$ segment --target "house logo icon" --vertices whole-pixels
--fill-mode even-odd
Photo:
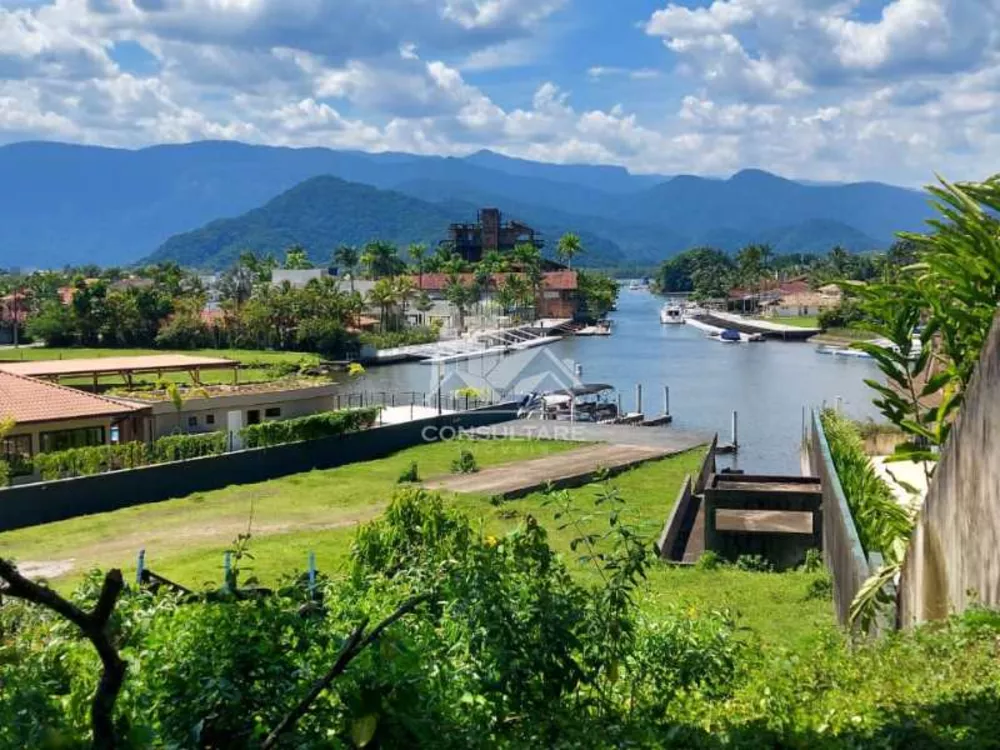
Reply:
[[[431,365],[428,391],[435,396],[451,397],[458,393],[468,393],[475,391],[481,399],[497,402],[523,400],[530,396],[554,391],[571,389],[582,385],[579,374],[580,368],[571,360],[562,360],[554,354],[549,346],[538,347],[501,357],[493,357],[479,361],[473,367],[466,361],[451,363],[439,363]]]

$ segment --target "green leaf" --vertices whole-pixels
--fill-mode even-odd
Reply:
[[[351,733],[351,737],[356,747],[362,748],[368,745],[374,737],[377,727],[378,720],[376,715],[372,714],[355,720],[352,724]]]

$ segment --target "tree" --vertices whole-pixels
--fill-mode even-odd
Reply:
[[[743,248],[737,255],[737,263],[740,282],[748,288],[753,298],[753,306],[755,310],[759,302],[760,284],[766,273],[768,261],[773,253],[770,247],[766,245],[751,244]]]
[[[405,264],[398,256],[398,249],[391,243],[380,241],[374,241],[366,244],[361,259],[362,263],[368,266],[370,276],[375,279],[398,275],[405,271]]]
[[[566,233],[560,239],[557,246],[557,257],[567,262],[569,269],[572,269],[572,259],[584,251],[580,237],[574,233]]]
[[[308,252],[302,247],[296,244],[289,247],[286,251],[282,267],[286,270],[308,270],[314,267],[309,259]]]
[[[386,321],[389,309],[397,301],[396,290],[391,279],[379,279],[369,292],[368,296],[371,303],[378,306],[380,315],[380,331],[386,332]]]
[[[43,341],[46,346],[53,347],[66,346],[74,343],[76,332],[75,320],[71,308],[56,300],[45,301],[39,311],[28,319],[26,329],[29,336],[34,339]]]
[[[418,287],[422,288],[423,275],[424,271],[424,264],[428,249],[426,245],[416,243],[410,245],[408,251],[409,255],[415,266],[418,276]]]
[[[602,319],[613,308],[618,296],[619,286],[614,279],[600,274],[581,271],[578,274],[578,292],[583,310],[588,317],[594,320]]]
[[[398,276],[394,281],[394,291],[396,299],[402,306],[403,323],[405,323],[408,304],[413,298],[416,292],[416,286],[410,276]]]
[[[354,279],[360,259],[360,255],[356,247],[346,245],[342,245],[335,250],[334,255],[334,260],[338,265],[343,267],[350,275],[350,286],[352,293],[354,290]]]
[[[479,295],[472,287],[464,285],[456,273],[449,276],[447,285],[444,291],[446,300],[455,308],[458,315],[458,323],[457,328],[459,332],[464,331],[465,323],[465,316],[468,308],[478,300]]]

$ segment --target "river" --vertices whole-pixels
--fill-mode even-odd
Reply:
[[[663,411],[663,386],[670,387],[670,406],[675,428],[719,432],[721,441],[729,443],[732,411],[738,411],[740,453],[734,464],[753,473],[798,473],[802,408],[836,403],[839,396],[844,412],[855,418],[879,417],[871,401],[874,392],[863,383],[864,378],[879,378],[878,370],[870,360],[819,355],[814,344],[772,341],[734,345],[723,344],[707,339],[702,332],[683,325],[661,325],[657,315],[663,301],[646,291],[621,290],[612,336],[567,338],[555,344],[501,358],[482,358],[450,365],[440,372],[437,367],[416,363],[370,368],[362,383],[345,385],[344,391],[433,391],[437,377],[445,379],[445,393],[459,389],[464,383],[481,388],[484,380],[506,386],[512,381],[524,384],[520,391],[560,388],[567,376],[556,360],[581,365],[585,383],[608,383],[621,391],[625,410],[635,409],[635,384],[642,383],[644,412],[651,416]]]

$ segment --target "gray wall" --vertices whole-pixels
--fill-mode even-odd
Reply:
[[[838,621],[842,625],[848,625],[850,606],[865,581],[876,571],[866,558],[858,533],[831,456],[829,447],[818,412],[813,411],[810,432],[803,445],[806,457],[803,463],[810,467],[809,475],[820,478],[822,488],[823,550],[824,560],[832,576],[834,605]]]
[[[900,581],[900,622],[905,627],[965,610],[975,602],[1000,608],[1000,319],[998,315],[965,400],[964,406],[945,447],[920,515],[917,527],[906,555]]]
[[[470,428],[503,422],[516,417],[517,403],[501,405],[312,441],[231,453],[225,455],[91,476],[25,485],[0,490],[0,532],[160,501],[223,488],[230,485],[254,483],[317,469],[328,469],[356,462],[376,459],[425,442],[434,442],[441,438],[441,428]],[[446,439],[451,431],[444,430]]]

